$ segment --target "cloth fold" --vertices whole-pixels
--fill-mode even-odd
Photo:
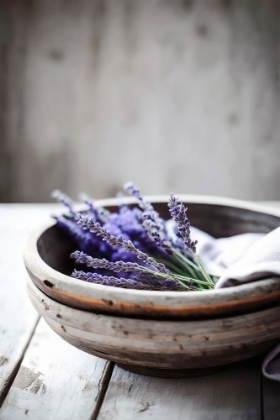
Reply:
[[[260,280],[273,276],[280,276],[280,227],[267,234],[259,234],[251,233],[238,235],[227,238],[216,239],[196,228],[192,228],[192,238],[198,240],[197,249],[197,253],[208,272],[219,278],[214,288],[220,288],[229,287]],[[264,376],[270,379],[280,382],[280,343],[268,353],[263,363],[262,370]]]

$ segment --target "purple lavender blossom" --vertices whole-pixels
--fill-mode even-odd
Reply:
[[[132,182],[127,182],[124,186],[125,190],[127,191],[136,198],[137,198],[139,205],[140,208],[144,211],[154,211],[154,209],[152,205],[145,199],[141,196],[140,191]]]
[[[131,272],[131,278],[139,281],[144,282],[151,284],[160,286],[164,288],[174,289],[181,288],[180,284],[173,278],[163,278],[157,275],[156,272],[153,273],[142,271],[146,269],[137,263],[120,261],[113,262],[103,259],[94,258],[80,251],[76,251],[71,254],[71,258],[75,259],[76,263],[84,264],[88,267],[96,269],[102,269],[116,272],[120,273]]]
[[[162,253],[160,249],[155,244],[151,239],[139,220],[137,212],[141,210],[136,208],[131,209],[123,206],[119,213],[111,213],[109,220],[102,227],[106,229],[111,234],[115,236],[122,235],[125,240],[131,240],[140,251],[153,255],[161,255]],[[138,260],[135,254],[128,251],[122,248],[113,247],[99,239],[99,241],[112,249],[110,257],[110,261],[117,261],[119,260],[136,262]]]
[[[196,247],[197,241],[195,241],[191,240],[190,235],[190,223],[186,214],[187,210],[182,203],[179,203],[177,198],[172,194],[170,194],[170,197],[168,205],[170,213],[172,217],[176,223],[178,228],[178,230],[187,248],[191,249],[194,253],[196,251]]]
[[[106,276],[96,273],[86,272],[76,270],[72,273],[72,277],[97,284],[122,288],[128,289],[149,290],[156,290],[160,291],[167,290],[183,290],[176,283],[169,286],[167,282],[166,285],[152,283],[147,283],[139,281],[139,280],[123,278],[119,278],[111,276]]]
[[[152,204],[142,196],[139,189],[131,182],[129,182],[125,184],[124,188],[132,195],[136,198],[137,198],[139,206],[143,211],[141,217],[141,219],[142,223],[147,220],[153,225],[153,228],[159,232],[166,232],[164,220],[160,218],[159,214],[155,210]]]
[[[113,262],[121,260],[125,262],[137,262],[138,259],[135,253],[129,252],[122,248],[113,246],[105,242],[95,234],[87,231],[80,225],[78,225],[75,219],[68,216],[55,217],[58,228],[66,233],[76,244],[76,248],[90,255],[93,255],[98,258],[106,258]],[[127,206],[122,206],[119,213],[111,213],[105,224],[100,219],[100,224],[110,233],[115,236],[122,235],[127,240],[131,240],[139,250],[146,253],[164,258],[164,253],[149,236],[147,232],[143,227],[139,217],[139,211],[142,215],[141,209],[137,208],[132,209]],[[94,210],[97,210],[92,208],[83,213],[91,217],[98,215]],[[117,275],[125,277],[129,275],[125,272]],[[143,263],[144,267],[147,264]]]
[[[98,222],[96,222],[89,217],[81,214],[78,214],[76,219],[78,224],[82,225],[87,229],[99,236],[105,241],[112,246],[119,247],[124,249],[129,252],[136,254],[137,258],[141,260],[149,266],[155,267],[159,272],[171,275],[170,271],[166,268],[164,264],[157,262],[154,258],[149,256],[145,253],[135,247],[131,240],[126,240],[123,235],[115,236],[108,232],[108,230],[100,225]]]
[[[165,278],[159,277],[156,273],[154,274],[149,273],[145,272],[138,272],[131,277],[132,279],[140,281],[144,283],[147,283],[159,286],[161,289],[172,290],[176,291],[177,290],[184,290],[179,282],[173,280],[175,279],[171,278]]]
[[[156,228],[151,220],[147,219],[143,221],[143,225],[145,229],[146,229],[149,235],[155,242],[159,247],[163,247],[164,245],[164,241],[159,233],[158,229]]]
[[[71,258],[75,259],[76,263],[85,264],[89,267],[96,268],[100,268],[117,272],[127,272],[143,270],[143,266],[133,262],[127,262],[121,261],[111,262],[104,258],[100,259],[91,257],[83,252],[79,251],[75,251],[75,252],[71,254]]]
[[[99,255],[100,251],[100,243],[100,239],[96,237],[89,232],[85,231],[81,226],[77,225],[75,219],[66,217],[60,217],[54,216],[54,218],[57,222],[57,227],[69,237],[75,243],[77,248],[84,252],[88,254],[95,254]],[[103,255],[109,257],[110,253],[109,250],[104,250]],[[106,243],[101,243],[105,247],[106,247]]]
[[[73,217],[75,217],[77,213],[74,211],[71,199],[66,195],[59,190],[57,189],[58,190],[54,190],[52,194],[52,197],[59,201],[67,207],[70,213]]]
[[[159,215],[155,210],[151,203],[144,199],[141,194],[139,189],[131,182],[125,184],[125,189],[132,195],[138,199],[139,207],[143,209],[142,218],[142,224],[147,231],[149,235],[159,248],[160,248],[167,254],[172,255],[171,244],[167,234],[165,222]]]
[[[123,288],[130,289],[151,290],[152,285],[142,283],[135,280],[128,279],[124,278],[119,278],[112,276],[106,276],[96,273],[77,271],[76,270],[72,273],[72,277],[90,282],[97,284],[105,285]]]
[[[150,219],[146,219],[143,223],[143,227],[145,228],[148,233],[150,237],[160,249],[164,252],[165,256],[171,256],[173,255],[172,248],[171,249],[172,244],[170,240],[165,238],[156,224],[151,221]]]
[[[87,214],[100,223],[105,223],[109,220],[110,214],[111,213],[102,207],[95,206],[94,202],[84,193],[80,195],[80,197],[84,203],[88,205],[88,207]]]
[[[154,228],[160,231],[164,225],[163,221],[159,216],[159,215],[155,210],[152,204],[142,196],[139,189],[131,182],[129,182],[125,184],[124,188],[132,195],[136,198],[137,198],[139,206],[143,211],[141,216],[141,220],[143,223],[146,219],[152,222],[154,226]],[[158,225],[161,224],[161,226]]]
[[[180,258],[178,251],[192,261],[194,257],[196,242],[190,239],[190,226],[184,206],[172,194],[168,205],[171,215],[176,222],[175,235],[176,241],[168,229],[168,225],[158,214],[151,203],[142,197],[138,188],[131,183],[126,185],[127,191],[137,198],[140,207],[132,207],[120,201],[119,212],[111,212],[95,206],[91,199],[85,196],[82,198],[89,208],[81,214],[74,211],[71,201],[68,197],[58,191],[53,194],[69,209],[70,214],[55,218],[59,229],[64,230],[76,244],[78,250],[71,255],[77,264],[85,264],[88,268],[88,272],[74,270],[73,277],[98,284],[109,285],[117,287],[145,290],[197,290],[196,285],[200,278],[200,273],[192,263],[192,271],[189,267],[189,263]],[[163,264],[158,261],[165,261],[172,272]],[[115,272],[114,276],[109,275],[111,271]]]

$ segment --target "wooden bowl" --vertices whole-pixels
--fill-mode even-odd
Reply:
[[[280,301],[280,284],[279,279],[272,278],[254,283],[228,288],[208,291],[194,292],[167,292],[130,290],[92,284],[75,279],[69,276],[73,268],[69,255],[75,248],[74,244],[58,230],[51,218],[30,237],[29,241],[24,254],[24,259],[27,270],[34,284],[46,295],[52,299],[70,307],[90,311],[124,316],[159,319],[201,319],[222,317],[248,313],[278,306]],[[189,196],[182,196],[182,200],[189,208],[188,214],[192,224],[216,237],[224,237],[247,232],[266,233],[280,225],[280,211],[237,200],[233,200],[209,197]],[[169,217],[167,205],[168,196],[162,197],[149,197],[155,207],[165,219]],[[112,210],[116,209],[116,199],[99,201],[99,204]],[[135,200],[127,200],[133,204]]]
[[[178,377],[209,373],[215,367],[232,363],[254,356],[267,350],[280,338],[280,306],[252,313],[230,317],[224,316],[217,319],[195,320],[154,320],[98,314],[83,310],[72,308],[55,301],[41,292],[29,278],[28,283],[28,292],[31,300],[36,309],[54,331],[71,344],[91,354],[116,362],[124,367],[136,372],[158,376],[165,376]]]

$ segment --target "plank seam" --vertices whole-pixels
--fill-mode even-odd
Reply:
[[[99,393],[96,399],[96,405],[90,420],[97,420],[99,413],[101,408],[108,389],[109,385],[112,375],[114,367],[115,364],[112,362],[108,362],[108,365],[105,373],[104,376],[101,381],[101,388]]]
[[[19,359],[11,373],[5,382],[5,384],[3,390],[0,395],[0,410],[2,406],[11,387],[17,375],[27,350],[33,337],[38,324],[41,317],[39,315],[38,317],[31,332],[29,339],[28,339],[26,344]]]

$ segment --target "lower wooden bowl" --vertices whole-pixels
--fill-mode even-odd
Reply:
[[[69,343],[86,352],[117,363],[129,369],[146,374],[152,373],[161,376],[177,376],[176,372],[180,370],[182,375],[188,376],[196,372],[203,373],[208,373],[210,368],[222,366],[249,358],[268,350],[280,337],[280,306],[251,313],[229,317],[225,316],[217,319],[193,320],[160,320],[135,318],[95,313],[70,307],[55,301],[38,289],[30,279],[28,279],[28,293],[31,300],[36,309],[54,331]]]

